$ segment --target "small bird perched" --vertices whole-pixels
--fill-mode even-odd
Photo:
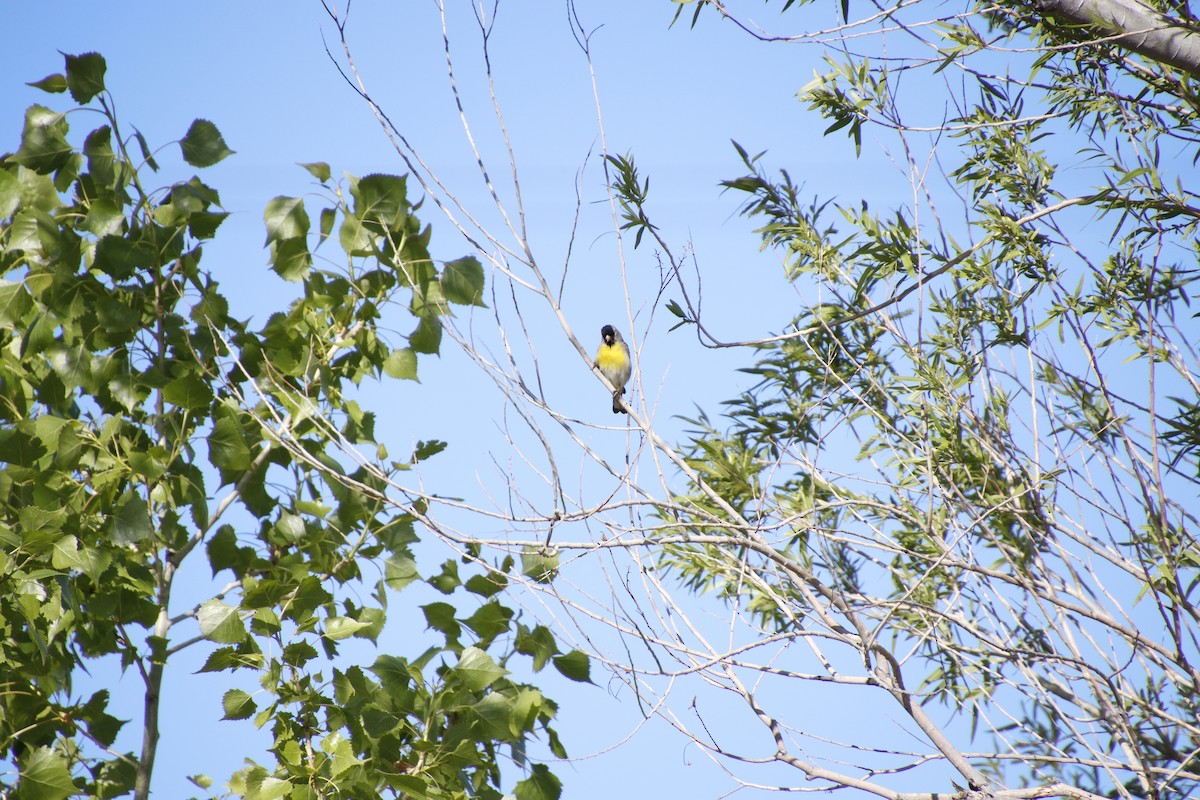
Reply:
[[[620,402],[620,397],[625,391],[624,386],[630,379],[632,368],[629,348],[623,340],[621,335],[613,325],[607,324],[602,327],[601,332],[602,340],[595,361],[595,365],[614,387],[612,408],[614,413],[626,413]]]

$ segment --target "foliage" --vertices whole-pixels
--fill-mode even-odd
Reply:
[[[270,728],[272,758],[232,775],[227,790],[239,797],[501,797],[503,746],[528,775],[514,785],[517,798],[557,798],[560,783],[543,765],[525,762],[525,741],[544,735],[554,755],[564,754],[551,726],[555,704],[509,672],[513,657],[528,656],[535,671],[552,662],[570,679],[587,680],[586,656],[560,653],[548,629],[525,625],[503,601],[511,560],[488,567],[466,552],[467,576],[452,559],[425,581],[447,598],[422,607],[433,637],[413,656],[381,652],[365,667],[341,652],[354,642],[375,646],[385,626],[390,595],[420,578],[413,552],[427,502],[418,494],[390,492],[401,474],[446,446],[433,439],[397,462],[374,437],[375,416],[348,396],[355,385],[384,376],[416,380],[419,356],[439,352],[442,320],[454,305],[482,305],[483,269],[472,256],[440,264],[429,255],[430,229],[418,222],[403,176],[370,175],[333,184],[328,164],[307,164],[322,197],[315,233],[303,198],[277,196],[264,213],[271,268],[298,288],[299,299],[271,314],[259,330],[233,317],[219,283],[200,266],[204,249],[226,218],[217,191],[195,176],[156,190],[149,185],[169,152],[152,150],[139,131],[123,132],[106,88],[101,55],[66,56],[66,70],[32,84],[50,93],[67,91],[83,108],[62,113],[38,104],[27,110],[20,148],[0,161],[0,419],[0,663],[0,753],[16,770],[0,780],[0,792],[23,798],[148,796],[159,733],[162,676],[184,648],[208,648],[203,673],[228,672],[257,680],[259,689],[230,688],[223,697],[223,717]],[[108,692],[81,677],[97,659],[115,659],[145,684],[144,708],[112,708]],[[232,154],[214,123],[197,119],[178,143],[184,163],[209,168]],[[415,327],[399,346],[388,341],[381,323],[388,308],[405,299]],[[97,113],[104,121],[73,146],[68,120]],[[141,752],[122,752],[126,713],[139,719]],[[345,255],[317,269],[313,252],[332,238]],[[369,465],[339,457],[348,446],[371,446],[378,455]],[[180,608],[179,585],[208,599]]]
[[[798,296],[816,298],[755,347],[754,387],[728,401],[722,422],[701,416],[683,450],[689,487],[660,508],[661,565],[693,592],[711,592],[752,615],[759,636],[804,640],[817,652],[813,663],[770,660],[763,674],[813,675],[812,680],[876,685],[892,695],[969,789],[990,792],[1018,785],[1055,795],[1184,798],[1200,788],[1194,634],[1200,621],[1200,542],[1196,535],[1200,459],[1195,426],[1200,387],[1199,330],[1189,297],[1196,270],[1197,195],[1188,188],[1195,162],[1195,80],[1160,63],[1133,63],[1121,46],[1018,3],[983,4],[930,32],[885,16],[910,42],[887,39],[889,59],[873,63],[860,43],[801,91],[801,98],[861,151],[864,130],[893,131],[905,164],[941,163],[949,195],[962,200],[962,223],[942,215],[929,176],[910,171],[915,205],[878,216],[862,201],[806,200],[786,170],[772,175],[759,156],[736,146],[747,172],[724,183],[742,196],[765,247],[778,251]],[[968,78],[951,100],[955,117],[925,129],[912,121],[924,108],[898,88],[895,75],[954,64]],[[854,775],[825,772],[793,755],[786,725],[747,694],[780,749],[775,756],[835,785],[856,786]],[[976,758],[921,710],[922,705],[958,712],[993,739]],[[629,226],[656,235],[630,159],[615,184]],[[896,768],[894,755],[857,744],[853,763],[872,776]],[[1085,186],[1050,153],[1082,152],[1095,182]],[[1032,54],[995,76],[991,50]],[[687,302],[677,315],[705,330],[698,310]],[[725,4],[699,3],[692,21],[708,6],[739,22]]]

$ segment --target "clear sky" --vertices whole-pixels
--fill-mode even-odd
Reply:
[[[24,85],[63,68],[61,53],[101,52],[108,61],[107,83],[124,124],[138,128],[155,147],[179,139],[196,116],[214,121],[237,154],[202,175],[233,214],[204,256],[208,270],[229,290],[237,315],[260,319],[292,290],[267,269],[261,210],[272,196],[312,191],[312,180],[297,162],[328,161],[336,173],[404,172],[404,166],[362,101],[348,88],[324,50],[337,45],[332,27],[317,1],[259,0],[250,3],[22,2],[4,9],[10,45],[0,50],[0,152],[16,149],[24,108],[35,102],[62,108],[69,100]],[[794,98],[820,65],[818,50],[756,43],[711,16],[696,28],[668,27],[675,7],[666,0],[578,0],[575,11],[589,32],[608,149],[633,154],[650,183],[651,208],[676,253],[695,251],[709,324],[722,339],[743,339],[780,331],[799,306],[772,253],[760,253],[752,224],[736,214],[741,197],[721,192],[717,182],[742,174],[731,138],[753,152],[768,150],[767,164],[786,166],[810,193],[885,207],[903,201],[907,184],[887,158],[868,142],[860,159],[840,136],[822,139],[824,124]],[[565,2],[510,2],[501,6],[493,40],[496,87],[519,164],[531,234],[541,262],[556,281],[562,275],[578,188],[583,203],[571,255],[563,312],[586,346],[594,348],[601,323],[628,329],[626,297],[635,316],[641,381],[635,401],[653,406],[658,431],[670,442],[686,427],[676,416],[719,411],[719,403],[752,382],[735,370],[753,359],[749,352],[704,350],[661,309],[650,321],[660,270],[652,246],[625,250],[625,281],[598,161],[602,141],[587,63],[569,27]],[[356,0],[348,30],[359,68],[385,109],[467,205],[482,208],[486,198],[447,87],[443,46],[434,3]],[[460,353],[422,361],[421,384],[369,390],[364,402],[382,415],[379,436],[398,454],[417,438],[448,439],[452,448],[430,464],[425,480],[439,491],[470,495],[475,489],[454,485],[468,475],[482,487],[495,484],[492,456],[503,449],[504,404],[472,383]],[[622,747],[576,764],[554,766],[571,798],[715,796],[732,787],[686,740],[653,721]],[[185,668],[169,683],[155,792],[169,798],[191,791],[182,776],[203,771],[222,781],[247,756],[262,758],[261,739],[243,734],[245,723],[218,723],[226,676],[193,675]],[[573,756],[600,753],[636,731],[640,718],[630,696],[598,674],[596,687],[577,686],[549,675],[536,679],[561,705],[560,733]],[[529,310],[531,330],[550,332],[539,348],[548,395],[573,417],[611,424],[604,391],[541,311]],[[461,87],[490,158],[500,153],[478,70],[477,47],[463,4],[451,0]],[[433,225],[435,254],[452,259],[468,247],[430,204],[422,218]],[[596,433],[593,444],[619,464],[631,440],[620,432]],[[837,3],[808,9],[811,28],[833,25]],[[136,678],[97,671],[97,679],[136,696]],[[824,714],[844,699],[805,696],[796,705]],[[173,148],[162,159],[170,180],[186,176]],[[493,178],[502,186],[508,176],[503,161],[494,161]],[[73,135],[91,129],[90,119],[72,116]],[[851,738],[853,716],[840,706]],[[592,473],[578,465],[578,484]]]

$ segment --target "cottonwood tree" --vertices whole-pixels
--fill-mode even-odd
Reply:
[[[194,733],[165,716],[164,685],[217,680],[215,674],[175,675],[180,652],[203,649],[203,673],[232,673],[218,714],[269,730],[271,745],[215,792],[244,798],[361,797],[557,797],[560,783],[545,765],[524,758],[525,740],[544,736],[552,753],[565,755],[550,725],[556,705],[510,672],[523,659],[535,671],[552,662],[572,678],[586,680],[588,663],[581,653],[561,653],[546,627],[522,622],[502,595],[511,563],[473,569],[451,557],[423,577],[443,597],[406,616],[403,641],[419,643],[412,653],[378,647],[365,664],[338,652],[355,640],[379,646],[395,592],[422,577],[413,556],[427,499],[412,486],[384,498],[384,482],[399,487],[414,464],[436,456],[446,445],[430,438],[395,460],[375,438],[375,415],[349,396],[363,381],[415,378],[420,356],[439,352],[438,321],[452,307],[482,303],[483,270],[473,258],[437,262],[401,177],[379,174],[333,182],[328,164],[309,164],[319,210],[314,230],[303,198],[280,196],[264,212],[271,269],[297,287],[298,300],[268,311],[260,330],[234,318],[218,281],[201,265],[203,250],[226,218],[217,191],[195,176],[155,189],[160,171],[210,167],[232,154],[214,123],[197,119],[174,148],[155,149],[116,115],[101,55],[66,57],[66,69],[34,84],[49,93],[68,92],[81,109],[28,108],[19,148],[0,160],[0,385],[0,566],[0,795],[28,800],[149,795],[161,736],[194,737]],[[114,661],[143,685],[141,707],[121,705],[88,676],[102,660]],[[77,145],[67,122],[89,115],[102,119]],[[361,464],[335,458],[352,446],[371,455]],[[398,316],[416,327],[408,337],[389,333]],[[206,791],[214,779],[193,774],[192,781]]]
[[[395,123],[354,64],[349,8],[326,4],[342,68],[429,197],[456,223],[506,291],[495,293],[493,337],[448,323],[446,331],[505,394],[514,415],[508,460],[531,468],[506,484],[505,535],[480,538],[463,525],[438,530],[460,547],[523,554],[527,584],[640,701],[728,770],[735,785],[801,791],[847,789],[887,798],[1188,797],[1200,783],[1197,486],[1200,481],[1200,329],[1189,296],[1196,260],[1196,27],[1186,5],[1128,2],[840,3],[840,23],[822,30],[805,11],[825,4],[777,3],[779,32],[752,21],[750,8],[712,1],[678,5],[673,18],[784,46],[825,52],[828,68],[800,92],[801,101],[860,153],[868,140],[886,149],[912,200],[885,212],[872,211],[870,187],[859,198],[810,196],[766,155],[738,145],[744,169],[726,182],[797,290],[795,313],[736,339],[711,320],[714,302],[749,303],[752,298],[699,299],[705,275],[680,232],[659,227],[648,182],[631,157],[609,151],[600,114],[600,178],[609,193],[616,260],[638,245],[653,250],[667,278],[651,308],[628,306],[635,347],[670,320],[714,348],[742,348],[755,385],[712,414],[699,414],[684,442],[666,441],[646,400],[630,408],[631,460],[616,464],[594,445],[589,422],[568,417],[546,390],[538,358],[547,340],[525,332],[549,320],[587,368],[566,286],[573,259],[535,253],[498,95],[483,112],[464,100],[457,55],[482,50],[478,87],[493,90],[494,41],[511,33],[496,23],[499,3],[439,4],[451,92],[494,209],[472,206],[415,147],[411,128]],[[804,701],[834,690],[858,695],[852,739]],[[582,61],[591,64],[593,11],[567,6]],[[564,472],[608,476],[603,487],[568,488]],[[722,712],[731,700],[749,722],[733,727]],[[589,584],[598,569],[608,580],[607,591]]]

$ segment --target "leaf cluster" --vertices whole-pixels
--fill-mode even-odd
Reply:
[[[428,582],[446,595],[465,585],[470,614],[446,602],[424,607],[428,624],[445,639],[416,657],[380,654],[369,669],[350,663],[340,649],[350,640],[375,645],[386,625],[389,596],[420,577],[413,550],[427,502],[397,503],[387,493],[399,474],[447,446],[436,439],[420,443],[410,458],[395,462],[375,438],[375,415],[344,395],[346,386],[381,378],[417,379],[418,355],[439,352],[442,319],[455,306],[482,306],[484,271],[473,257],[437,263],[402,176],[371,175],[334,184],[327,164],[306,165],[325,199],[312,232],[304,198],[279,196],[264,214],[270,267],[299,288],[299,299],[273,310],[258,329],[234,317],[219,283],[202,265],[203,250],[227,217],[217,191],[195,175],[155,188],[149,183],[174,164],[137,131],[123,129],[105,85],[106,61],[95,53],[66,57],[65,71],[32,84],[49,93],[65,93],[105,120],[75,144],[69,123],[75,114],[36,104],[27,111],[19,149],[0,158],[0,605],[0,754],[15,767],[0,792],[30,798],[147,796],[160,732],[159,697],[174,655],[185,648],[209,648],[204,672],[255,675],[259,690],[231,689],[224,695],[223,717],[271,727],[273,766],[249,766],[228,783],[231,794],[248,798],[338,796],[501,797],[500,745],[528,772],[515,791],[527,800],[558,797],[558,778],[523,756],[527,738],[544,734],[556,756],[564,754],[550,724],[556,707],[535,688],[512,679],[503,664],[518,653],[531,657],[535,671],[552,662],[572,679],[587,680],[583,654],[560,654],[548,629],[525,627],[501,600],[510,563],[459,580],[452,561]],[[113,659],[145,685],[145,707],[113,709],[107,690],[80,693],[81,677],[95,659]],[[196,119],[177,143],[183,165],[202,170],[234,154],[213,122]],[[202,588],[208,599],[181,610],[173,592],[179,570],[198,561],[225,584]],[[402,298],[415,327],[399,346],[391,342],[383,320]],[[374,446],[376,463],[347,466],[339,456],[346,444]],[[124,752],[121,715],[140,718],[141,750]],[[342,258],[318,262],[313,254],[331,238]]]

